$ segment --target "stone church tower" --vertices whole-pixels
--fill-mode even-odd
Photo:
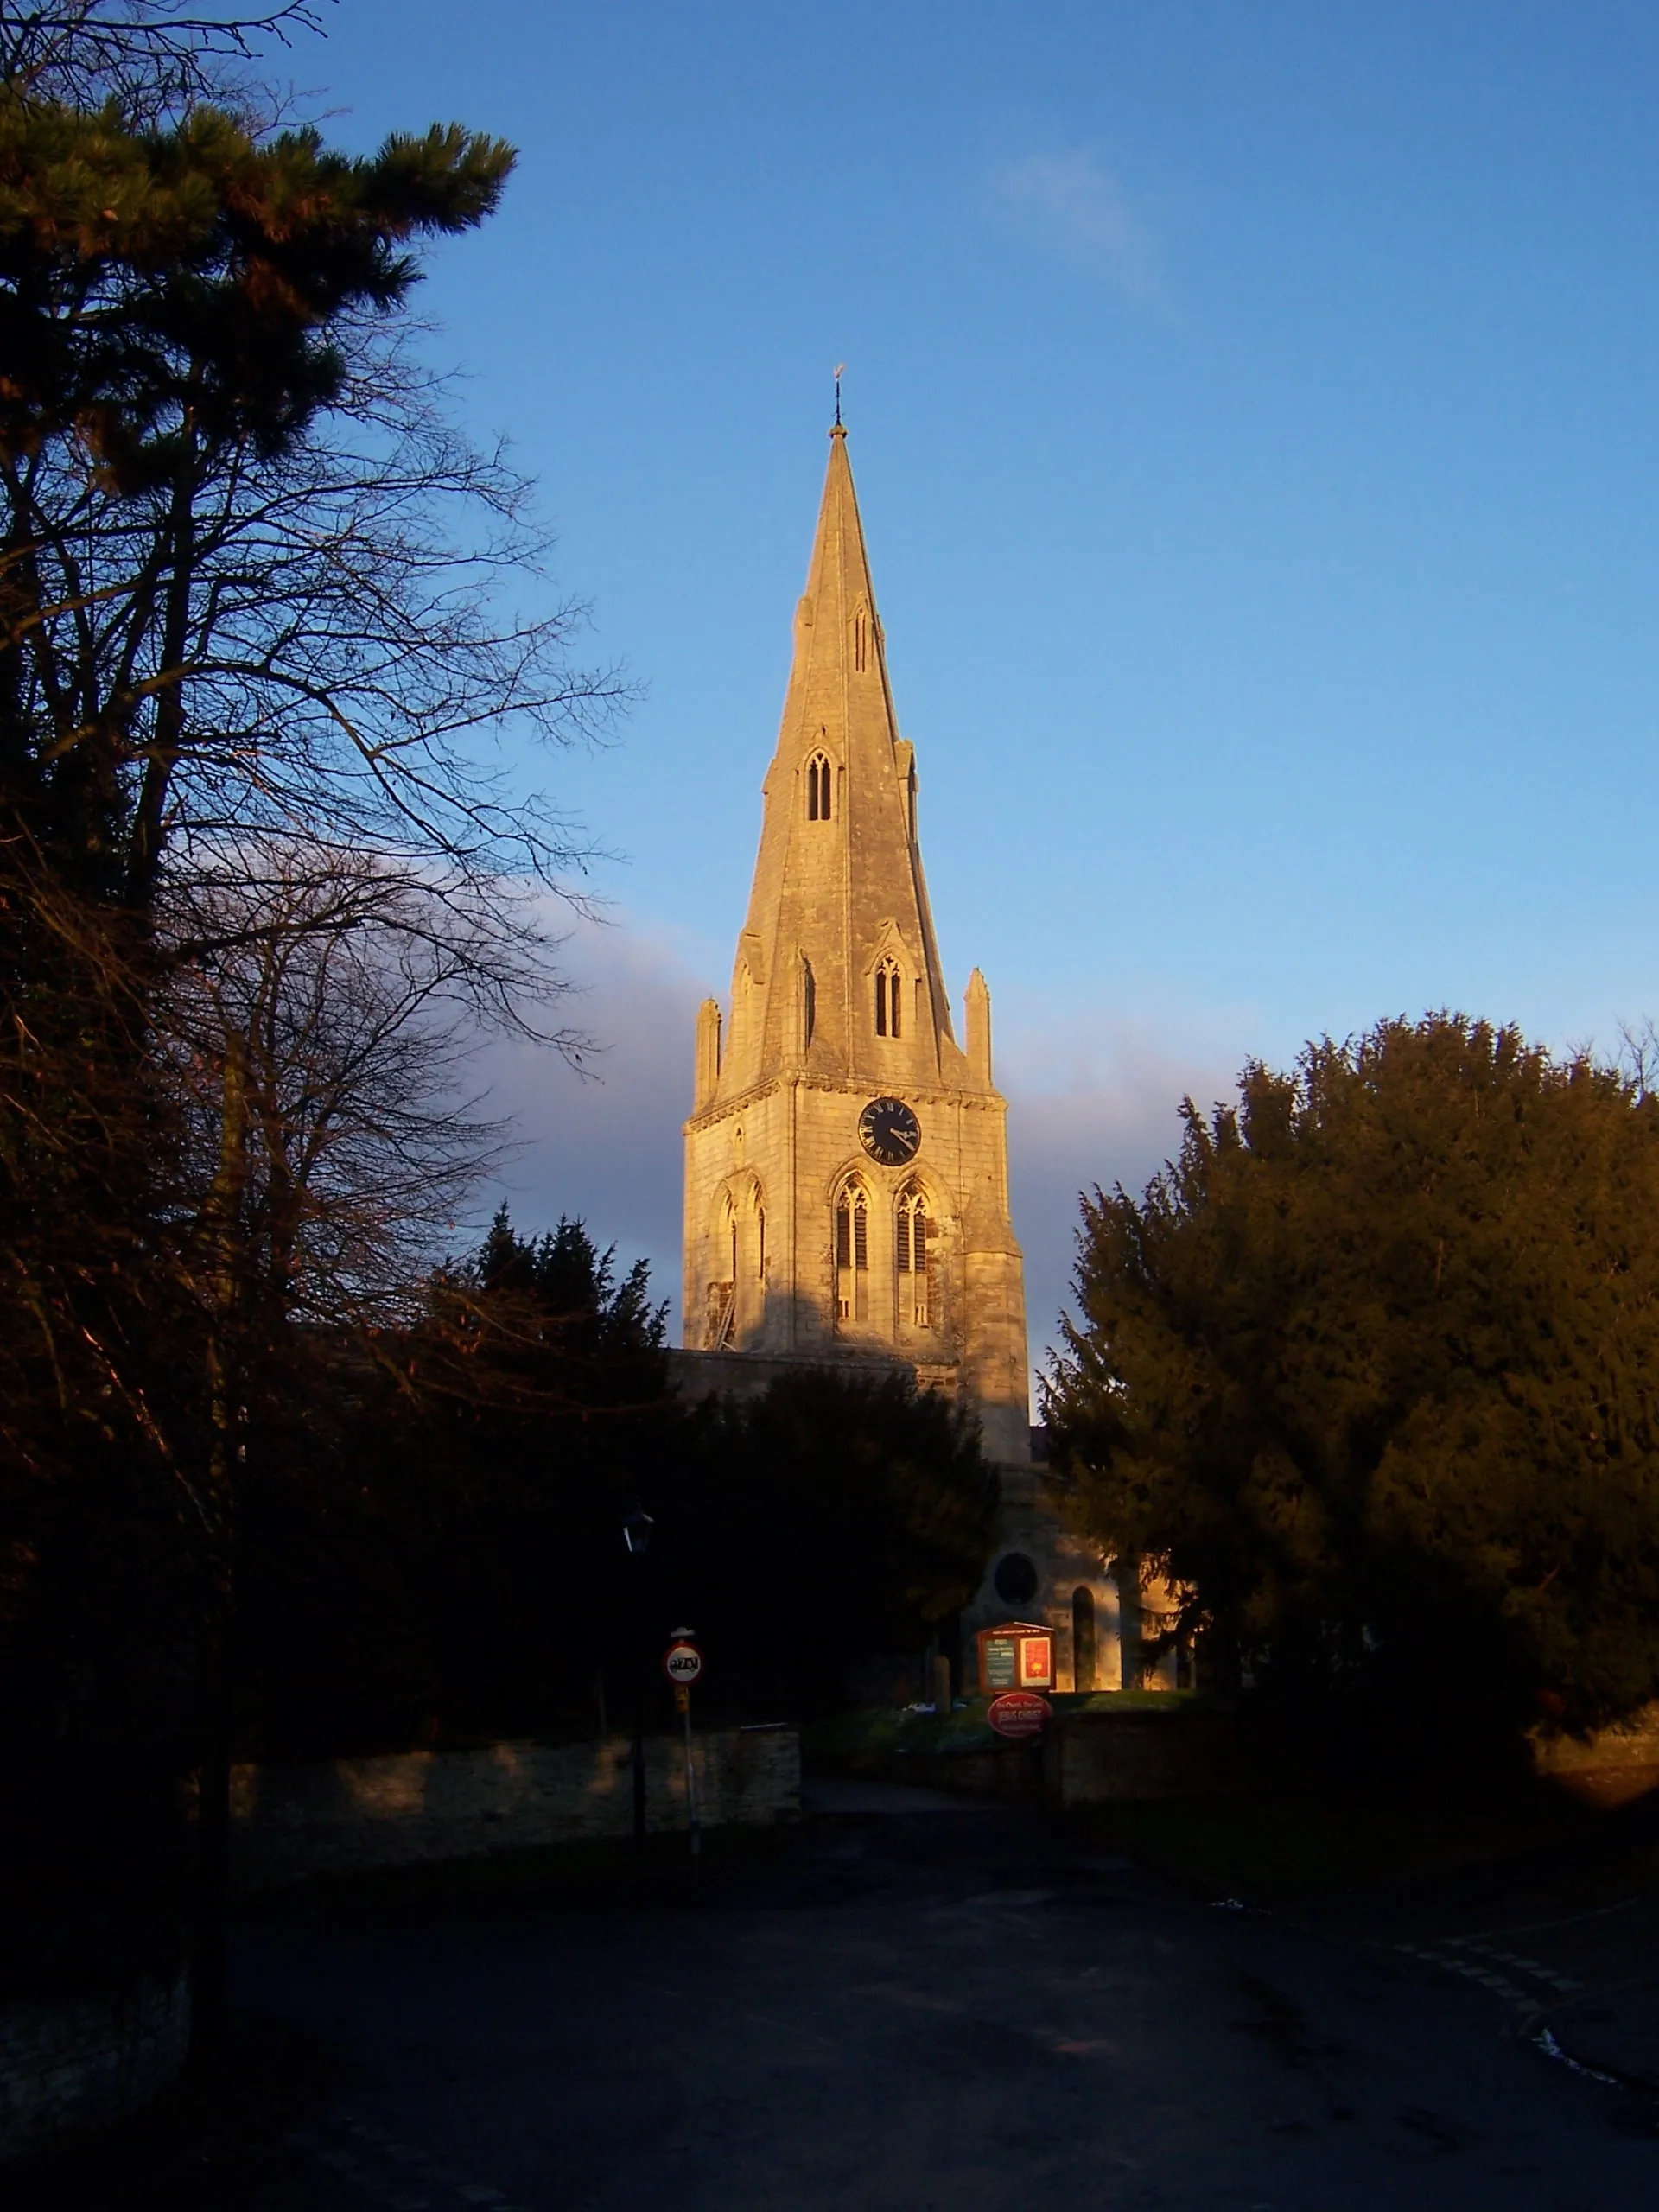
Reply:
[[[1055,1631],[1058,1688],[1116,1688],[1123,1679],[1117,1592],[1098,1554],[1062,1526],[1032,1460],[1022,1259],[1009,1219],[1005,1102],[993,1084],[989,995],[977,970],[968,981],[963,1047],[957,1042],[925,889],[918,837],[914,749],[899,735],[842,428],[836,421],[806,588],[795,612],[794,656],[777,748],[765,779],[760,849],[733,974],[729,1018],[709,999],[697,1017],[694,1110],[685,1124],[683,1340],[676,1366],[686,1393],[760,1391],[780,1370],[829,1363],[910,1367],[920,1382],[972,1408],[1001,1479],[1000,1543],[981,1589],[961,1618],[963,1632],[1016,1614]]]
[[[967,984],[963,1047],[957,1042],[924,880],[914,750],[899,734],[842,427],[836,422],[805,591],[796,609],[793,662],[777,747],[764,784],[763,827],[746,924],[737,944],[728,1020],[710,999],[698,1014],[694,1110],[685,1125],[684,1342],[713,1368],[728,1355],[731,1388],[772,1366],[834,1361],[899,1363],[977,1410],[988,1452],[1009,1472],[1030,1463],[1022,1261],[1009,1218],[1005,1102],[993,1084],[989,995],[977,970]]]

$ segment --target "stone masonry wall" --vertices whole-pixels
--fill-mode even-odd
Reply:
[[[288,1765],[238,1766],[232,1775],[232,1878],[244,1894],[313,1877],[469,1858],[550,1844],[627,1835],[632,1821],[631,1743],[617,1738],[561,1746],[507,1742],[467,1752],[417,1752]],[[766,1824],[799,1813],[800,1754],[798,1730],[781,1725],[693,1733],[694,1762],[702,1819],[705,1827]],[[687,1821],[683,1742],[672,1736],[646,1741],[647,1825],[654,1832],[684,1828]]]
[[[8,2161],[39,2154],[68,2137],[105,2126],[137,2113],[176,2079],[188,2053],[190,2026],[189,1990],[181,1969],[173,1976],[149,1975],[115,1989],[51,1999],[16,2000],[0,2006],[0,2160]]]

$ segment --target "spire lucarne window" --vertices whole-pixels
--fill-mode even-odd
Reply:
[[[889,957],[880,963],[875,973],[874,1024],[876,1035],[899,1038],[902,1032],[902,982],[896,963]]]
[[[807,819],[810,822],[829,821],[831,817],[831,767],[827,756],[822,751],[814,754],[807,766]]]

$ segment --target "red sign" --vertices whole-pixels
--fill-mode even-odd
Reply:
[[[696,1645],[683,1639],[673,1643],[664,1655],[663,1664],[666,1678],[677,1688],[688,1689],[699,1679],[703,1665],[702,1655]]]
[[[1019,1640],[1020,1683],[1023,1688],[1046,1688],[1052,1685],[1052,1638],[1046,1635],[1027,1635]]]
[[[1014,1689],[994,1699],[988,1710],[987,1719],[995,1732],[1010,1738],[1027,1740],[1040,1736],[1052,1712],[1046,1700],[1033,1692]]]

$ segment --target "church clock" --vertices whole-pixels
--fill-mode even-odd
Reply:
[[[863,1110],[858,1125],[860,1139],[871,1159],[889,1168],[903,1166],[913,1158],[920,1144],[920,1127],[912,1109],[899,1099],[885,1097],[872,1101]]]

